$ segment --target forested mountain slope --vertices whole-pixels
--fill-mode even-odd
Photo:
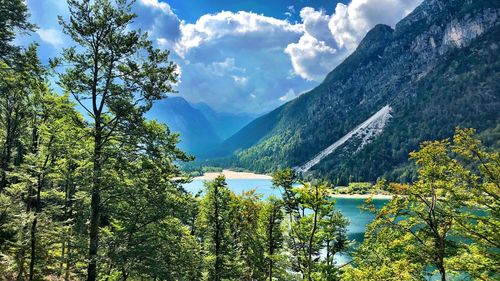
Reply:
[[[328,75],[318,87],[254,121],[223,143],[216,155],[220,164],[243,167],[262,172],[274,170],[280,166],[301,166],[363,122],[386,105],[390,105],[392,118],[380,133],[359,149],[364,137],[351,139],[310,170],[314,173],[342,182],[350,180],[373,180],[384,175],[392,179],[408,180],[413,175],[407,161],[409,151],[417,149],[419,141],[449,137],[456,126],[473,127],[480,131],[492,132],[499,122],[500,94],[499,54],[500,42],[500,29],[499,24],[500,2],[484,0],[473,1],[459,0],[425,0],[418,8],[397,24],[394,30],[389,26],[378,25],[369,31],[354,53]]]

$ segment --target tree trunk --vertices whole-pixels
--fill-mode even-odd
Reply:
[[[444,281],[446,281],[446,270],[444,265],[445,249],[445,238],[443,237],[444,238],[440,238],[439,245],[440,243],[439,257],[438,268],[441,276],[441,280]]]
[[[319,207],[317,201],[314,210],[313,228],[312,228],[308,243],[308,247],[307,268],[307,275],[308,281],[311,281],[311,274],[312,254],[312,245],[315,233],[316,233],[317,225],[317,221],[318,211]],[[316,187],[316,200],[318,200],[318,195],[319,197],[318,191],[318,187]]]
[[[444,267],[444,266],[441,265],[439,268],[439,270],[441,277],[441,281],[446,281],[446,271]]]
[[[30,237],[31,245],[30,261],[29,270],[29,280],[32,281],[34,277],[34,268],[36,257],[36,233],[37,221],[38,219],[36,214],[33,220],[32,224]]]
[[[91,197],[91,208],[90,227],[89,260],[87,281],[95,281],[97,278],[97,264],[98,242],[98,238],[100,215],[100,200],[101,168],[101,156],[102,132],[99,117],[96,116],[95,133],[93,164],[93,183]]]
[[[128,274],[124,268],[122,270],[122,281],[126,281],[128,278]]]
[[[12,146],[11,119],[10,114],[12,112],[8,112],[8,114],[6,118],[6,131],[5,142],[4,142],[2,154],[0,160],[0,193],[7,185],[7,173],[10,161],[11,160]]]
[[[273,210],[270,217],[269,226],[269,255],[270,259],[269,264],[269,281],[272,281],[273,271],[273,258],[274,250],[273,243],[274,245],[273,236],[273,232],[275,212],[274,206],[273,205]]]
[[[219,209],[218,194],[218,187],[219,186],[215,185],[215,192],[214,196],[215,204],[214,208],[215,216],[215,240],[214,238],[215,246],[215,257],[216,255],[215,264],[215,281],[220,281],[221,279],[221,267],[222,262],[221,257],[221,239],[220,230],[221,232],[219,221],[219,212],[218,207]]]
[[[24,268],[25,260],[25,246],[23,245],[21,245],[21,247],[18,253],[19,268],[18,273],[16,280],[20,281],[25,279],[23,277],[25,272]],[[24,232],[22,236],[24,237]]]
[[[72,176],[77,166],[70,161],[68,165],[68,173],[66,178],[65,193],[64,215],[65,221],[69,221],[73,216],[73,211],[72,207],[74,193],[73,180]],[[64,272],[64,280],[69,281],[70,276],[71,262],[71,246],[72,226],[70,225],[66,235],[63,240],[62,250],[61,273]],[[63,267],[65,263],[65,268]]]
[[[70,258],[71,252],[71,246],[70,239],[68,239],[66,254],[67,258],[66,259],[66,264],[65,275],[64,279],[65,281],[69,281],[70,279],[71,260],[71,256]]]

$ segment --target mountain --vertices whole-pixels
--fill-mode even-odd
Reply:
[[[192,103],[192,106],[201,112],[210,123],[220,139],[224,140],[228,138],[241,129],[257,117],[256,115],[242,113],[238,114],[222,112],[218,112],[214,111],[211,107],[204,103]]]
[[[147,117],[151,119],[155,119],[168,125],[171,131],[179,133],[181,141],[179,147],[184,150],[198,157],[202,157],[228,137],[236,132],[255,118],[254,116],[242,114],[223,113],[217,112],[207,105],[203,103],[190,103],[181,97],[169,97],[169,98],[156,102],[151,110],[147,113]]]
[[[152,109],[148,112],[147,117],[151,119],[155,119],[168,125],[171,131],[179,133],[181,141],[179,147],[184,150],[196,156],[203,154],[221,142],[221,140],[213,128],[211,124],[200,111],[195,108],[182,97],[170,97],[155,103]]]
[[[411,181],[415,171],[408,161],[409,152],[417,149],[421,141],[451,137],[455,127],[474,127],[487,138],[497,135],[500,129],[500,62],[499,58],[500,44],[500,0],[424,0],[421,5],[396,25],[394,29],[385,25],[378,25],[369,31],[356,50],[341,64],[328,74],[319,86],[269,113],[256,119],[219,146],[212,162],[227,166],[237,166],[260,172],[268,172],[284,166],[303,167],[309,162],[313,164],[306,172],[318,176],[327,177],[340,183],[365,180],[373,181],[382,176],[392,180]],[[364,124],[383,108],[388,108],[383,123]],[[320,159],[318,163],[310,162],[314,158]]]

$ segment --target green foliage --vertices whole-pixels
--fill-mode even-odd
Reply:
[[[340,193],[355,194],[365,194],[369,193],[372,189],[373,185],[371,183],[367,182],[351,182],[347,187],[343,188],[339,188],[335,189]]]
[[[204,245],[203,247],[206,254],[204,257],[207,269],[207,280],[213,280],[218,281],[226,279],[236,278],[238,274],[234,259],[236,248],[234,237],[231,233],[231,224],[233,217],[234,195],[227,187],[224,177],[219,176],[212,182],[206,184],[207,189],[206,194],[200,203],[200,209],[196,224]]]
[[[483,147],[471,129],[457,129],[452,143],[448,140],[428,142],[423,143],[420,150],[411,154],[418,167],[418,179],[412,184],[390,184],[390,188],[399,195],[395,197],[377,213],[376,219],[370,224],[363,243],[354,257],[354,267],[347,268],[343,275],[347,280],[393,280],[388,276],[403,276],[405,280],[422,280],[425,275],[437,275],[443,280],[448,280],[462,276],[467,276],[475,280],[498,280],[499,240],[498,215],[500,186],[500,161],[498,152],[490,152]]]
[[[300,182],[300,185],[296,186],[298,180],[293,170],[289,169],[279,170],[273,175],[273,184],[283,189],[285,211],[289,220],[289,247],[293,254],[292,263],[294,270],[301,273],[303,280],[339,280],[338,272],[333,257],[336,253],[343,251],[348,245],[346,230],[348,222],[334,207],[335,201],[332,197],[332,186],[325,182]],[[326,258],[320,255],[321,251],[326,251]]]
[[[47,86],[48,72],[38,60],[36,45],[23,50],[11,44],[16,33],[30,30],[25,3],[19,0],[0,1],[0,170],[0,276],[6,280],[270,280],[424,280],[429,275],[441,276],[444,281],[456,276],[477,280],[499,280],[500,157],[498,151],[497,101],[490,88],[496,75],[497,53],[484,47],[498,34],[498,29],[489,32],[467,50],[455,51],[456,60],[445,59],[441,67],[432,71],[416,85],[416,99],[396,106],[404,116],[413,105],[420,109],[392,124],[386,133],[392,145],[376,141],[347,162],[328,172],[337,183],[349,180],[348,192],[391,191],[396,196],[379,211],[367,230],[365,240],[355,252],[352,263],[342,268],[335,265],[334,255],[348,249],[347,220],[335,209],[334,190],[329,181],[302,181],[293,170],[279,167],[301,162],[312,154],[311,146],[326,144],[370,113],[379,104],[371,103],[355,117],[329,116],[322,93],[330,91],[324,84],[286,107],[318,106],[318,116],[346,117],[344,124],[331,121],[313,129],[325,134],[311,136],[311,129],[291,124],[275,124],[285,109],[279,109],[249,125],[259,131],[276,130],[272,137],[262,139],[262,147],[239,151],[240,159],[228,159],[228,165],[276,171],[272,183],[282,190],[283,197],[263,199],[253,190],[234,195],[222,176],[207,184],[204,193],[195,195],[186,192],[181,185],[188,180],[177,164],[192,159],[177,148],[179,137],[162,124],[144,119],[143,115],[155,101],[164,97],[176,80],[175,67],[168,59],[168,52],[156,50],[143,34],[128,27],[135,16],[131,12],[131,2],[123,0],[70,1],[71,21],[60,23],[78,46],[65,50],[63,60],[72,65],[59,77],[64,93],[57,93]],[[479,137],[494,150],[486,149],[472,129],[458,129],[453,139],[423,143],[419,151],[410,153],[415,165],[406,167],[406,151],[423,138],[448,135],[454,119],[483,128]],[[366,49],[349,60],[354,64],[375,63],[388,28],[381,26],[361,45]],[[361,170],[370,178],[383,171],[403,181],[413,179],[411,184],[392,183],[382,180],[375,185],[358,181]],[[476,104],[470,93],[473,81],[482,84],[485,108],[479,112],[472,110]],[[350,66],[329,75],[328,81],[343,81],[358,67]],[[350,96],[338,104],[348,107],[359,103],[362,89],[349,89]],[[442,105],[469,109],[459,115],[435,116]],[[398,161],[392,162],[376,154],[365,163],[359,162],[371,151],[384,151]],[[198,168],[193,164],[192,173],[221,171],[215,167]],[[298,123],[309,124],[306,116],[290,111]],[[420,119],[423,125],[410,131],[402,130]],[[442,81],[438,77],[450,75],[460,78],[450,82]],[[74,101],[86,110],[86,120],[76,109]],[[245,149],[263,135],[248,138]],[[487,50],[473,58],[466,51]],[[478,0],[474,7],[490,3]],[[375,211],[369,200],[366,208]],[[401,147],[403,137],[408,145]]]
[[[101,196],[115,184],[113,179],[120,176],[113,166],[122,156],[118,147],[123,143],[129,148],[128,153],[157,152],[153,146],[163,144],[157,139],[153,139],[151,144],[144,146],[136,135],[142,133],[143,115],[152,107],[152,102],[164,98],[166,93],[172,92],[172,83],[176,82],[176,65],[168,60],[169,52],[153,48],[152,42],[147,39],[147,35],[131,28],[131,24],[136,15],[131,12],[133,2],[126,0],[100,0],[92,1],[68,0],[70,15],[69,21],[65,21],[60,17],[59,22],[63,29],[78,46],[64,49],[63,61],[71,66],[66,69],[64,73],[59,75],[59,83],[65,92],[69,92],[85,111],[91,120],[92,166],[91,210],[89,236],[88,281],[98,279],[99,228],[101,224],[102,212],[107,206],[101,202]],[[184,160],[189,159],[169,144],[168,149],[173,152],[167,159]],[[164,131],[151,136],[159,138]],[[124,277],[129,273],[123,273]]]
[[[32,31],[35,26],[27,21],[29,16],[26,4],[23,0],[0,0],[0,60],[7,63],[11,66],[16,64],[15,58],[16,58],[20,49],[19,47],[12,44],[12,42],[15,38],[17,34]],[[3,66],[2,71],[7,70]]]

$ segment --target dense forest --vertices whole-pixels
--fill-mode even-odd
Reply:
[[[443,280],[498,280],[500,269],[500,156],[497,150],[488,148],[481,143],[473,129],[457,129],[454,138],[424,143],[410,156],[416,167],[417,178],[411,185],[378,181],[378,188],[392,192],[395,197],[380,210],[376,210],[369,198],[365,211],[377,213],[375,220],[370,224],[364,240],[359,246],[348,239],[346,232],[349,222],[335,207],[332,183],[324,180],[304,181],[291,169],[278,169],[273,175],[273,184],[284,195],[280,198],[265,198],[253,191],[235,195],[222,176],[205,184],[203,192],[192,195],[181,186],[189,180],[177,165],[193,160],[176,147],[179,136],[170,132],[166,125],[147,120],[144,115],[155,101],[165,98],[178,78],[168,52],[156,49],[143,32],[129,28],[135,16],[131,11],[132,2],[124,0],[68,0],[70,18],[59,22],[75,44],[48,65],[41,64],[35,44],[23,49],[13,43],[17,34],[32,32],[37,27],[27,21],[29,14],[24,0],[0,0],[0,279],[5,280],[281,280],[425,280],[429,275]],[[337,253],[350,253],[352,261],[343,265],[336,264]],[[61,92],[53,90],[48,80],[55,76]]]

